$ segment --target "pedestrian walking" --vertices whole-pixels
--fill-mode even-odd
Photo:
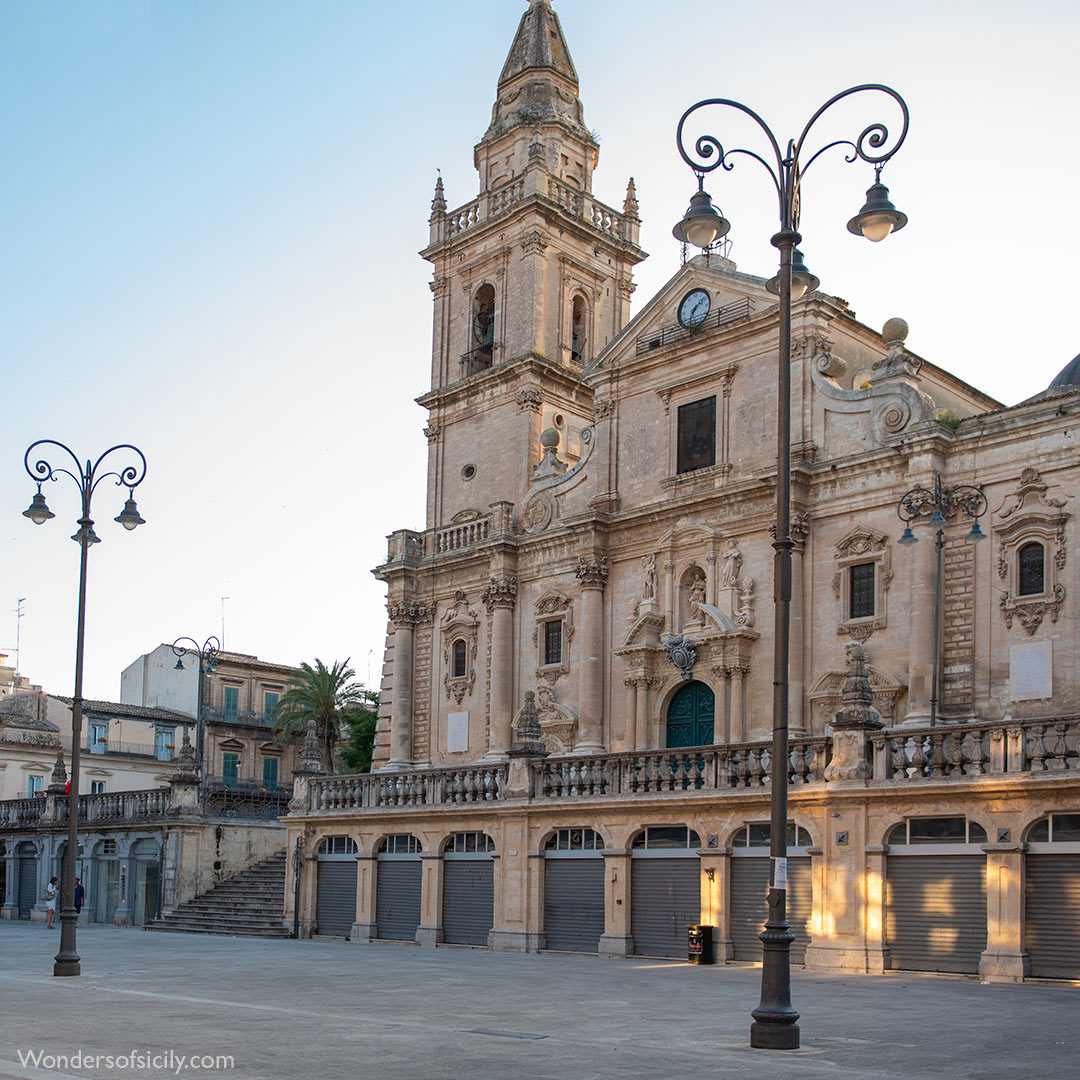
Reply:
[[[76,877],[73,899],[76,912],[78,918],[81,913],[81,909],[85,901],[85,890],[81,883],[80,878]]]
[[[47,928],[53,928],[55,913],[57,891],[57,879],[55,876],[50,879],[45,891],[46,910],[47,914],[46,925]]]

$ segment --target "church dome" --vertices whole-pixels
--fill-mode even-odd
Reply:
[[[1080,354],[1071,360],[1052,381],[1049,385],[1048,389],[1052,389],[1058,387],[1075,387],[1080,386]]]

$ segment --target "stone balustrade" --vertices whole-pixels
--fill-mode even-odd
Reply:
[[[523,178],[518,178],[503,186],[490,194],[488,198],[488,216],[494,216],[510,209],[524,197],[525,191],[525,182]]]
[[[35,826],[41,821],[46,805],[46,799],[40,796],[36,797],[0,801],[0,827],[13,828],[22,828]]]
[[[491,523],[490,514],[481,517],[437,529],[434,534],[434,552],[441,554],[461,550],[488,539]]]
[[[481,208],[479,198],[448,214],[446,223],[447,237],[455,236],[476,224],[481,220]]]
[[[311,780],[309,784],[311,810],[316,811],[342,811],[389,807],[432,806],[471,804],[498,800],[506,780],[506,765],[491,765],[444,769],[414,769],[397,772],[325,777]]]
[[[873,779],[878,781],[915,782],[992,774],[1032,774],[1080,770],[1080,716],[1071,716],[938,725],[932,728],[895,729],[871,734]]]

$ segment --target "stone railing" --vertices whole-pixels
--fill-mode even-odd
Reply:
[[[323,777],[310,781],[310,806],[313,811],[359,810],[381,807],[431,806],[469,804],[498,800],[506,780],[506,764],[445,769],[416,769],[393,773],[381,773]]]
[[[491,515],[480,517],[437,529],[434,533],[434,552],[440,554],[461,550],[488,539],[491,523]]]
[[[533,797],[539,799],[575,797],[628,796],[666,792],[714,791],[765,787],[771,778],[770,742],[762,742],[615,754],[548,758],[533,765]],[[830,739],[793,739],[790,745],[789,784],[796,785],[823,782],[830,751]]]
[[[481,210],[479,198],[448,214],[446,223],[447,229],[446,236],[452,237],[478,223],[481,219]]]
[[[1074,716],[938,725],[932,728],[898,728],[870,734],[874,780],[910,782],[1004,773],[1008,774],[1080,771],[1080,716]]]
[[[44,796],[0,801],[0,828],[24,828],[34,826],[40,822],[46,806],[46,800]]]
[[[112,821],[146,820],[163,817],[167,813],[170,803],[170,791],[167,787],[146,790],[82,795],[79,799],[80,820],[87,823]],[[59,801],[58,805],[65,820],[67,807],[66,801]]]
[[[488,198],[488,216],[494,216],[512,208],[524,197],[525,189],[525,183],[523,178],[518,178],[503,186],[490,194]]]

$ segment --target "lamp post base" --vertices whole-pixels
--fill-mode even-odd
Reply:
[[[61,928],[60,950],[54,959],[54,976],[81,976],[81,959],[76,950],[76,927],[78,916],[74,909],[64,909],[61,914]]]
[[[751,1025],[750,1038],[751,1048],[786,1050],[800,1048],[800,1031],[795,1021],[799,1015],[794,1012],[788,1019],[778,1017],[768,1020],[757,1020]]]

